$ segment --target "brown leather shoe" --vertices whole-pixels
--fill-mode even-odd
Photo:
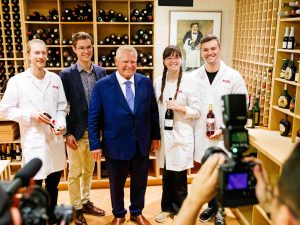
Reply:
[[[111,225],[120,225],[125,222],[125,217],[119,218],[117,218],[115,217],[112,222]]]
[[[78,209],[80,210],[75,210],[75,218],[74,223],[77,225],[87,225],[86,219],[84,218],[83,214],[82,209]]]
[[[130,218],[130,220],[137,222],[138,225],[151,225],[151,223],[142,215],[135,216],[131,215]]]
[[[85,204],[83,204],[83,208],[82,209],[83,213],[84,213],[96,216],[103,216],[105,215],[105,211],[95,206],[94,205],[92,202],[89,201]]]

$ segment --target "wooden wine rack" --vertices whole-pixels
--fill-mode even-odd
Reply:
[[[300,80],[296,81],[289,81],[279,78],[280,73],[283,59],[285,58],[289,60],[292,52],[294,55],[294,63],[299,70],[297,61],[300,60],[300,48],[299,44],[300,36],[300,17],[279,17],[277,28],[277,33],[276,37],[277,43],[275,50],[276,54],[274,70],[272,83],[274,88],[273,89],[271,98],[270,129],[273,130],[278,131],[278,137],[279,135],[279,124],[281,119],[287,118],[291,124],[291,128],[290,133],[287,139],[294,143],[296,140],[296,133],[299,128],[300,130],[300,84]],[[287,84],[288,92],[291,97],[297,96],[296,97],[295,109],[293,114],[289,109],[283,109],[278,107],[278,97],[282,94],[285,84]],[[282,49],[282,44],[286,26],[287,27],[291,27],[295,27],[295,33],[296,47],[292,50]],[[280,3],[286,3],[290,1],[286,0],[280,0],[279,12],[284,11],[291,10],[291,7],[282,7]]]
[[[258,96],[260,100],[260,125],[268,128],[269,120],[269,115],[272,78],[272,70],[274,63],[274,56],[276,33],[278,6],[278,0],[236,0],[236,11],[234,37],[233,56],[233,67],[241,73],[246,83],[249,95],[256,97]]]
[[[82,1],[60,0],[19,0],[21,29],[22,33],[22,45],[24,50],[28,39],[27,32],[31,30],[51,28],[58,28],[59,32],[59,45],[47,45],[48,48],[56,49],[60,51],[60,57],[61,67],[49,67],[48,70],[57,73],[64,69],[63,64],[63,58],[62,53],[64,49],[69,49],[72,53],[72,45],[63,45],[61,41],[65,38],[71,39],[72,34],[81,31],[89,32],[93,35],[94,41],[94,55],[93,59],[95,64],[98,64],[98,60],[99,56],[109,54],[111,50],[116,49],[121,45],[98,45],[98,40],[102,40],[111,34],[120,35],[127,34],[129,39],[128,42],[130,44],[132,38],[139,28],[143,30],[148,28],[153,30],[152,45],[133,45],[137,50],[153,56],[152,62],[153,66],[143,66],[136,68],[141,71],[150,73],[150,79],[153,75],[155,50],[153,43],[155,43],[154,37],[155,31],[154,22],[156,19],[155,7],[157,3],[153,0],[86,0]],[[61,18],[64,8],[68,7],[73,9],[76,4],[88,3],[92,7],[93,13],[93,22],[62,22]],[[153,3],[153,9],[152,13],[153,17],[153,22],[130,22],[130,15],[133,9],[143,10],[147,3]],[[111,9],[121,13],[128,18],[128,22],[97,22],[97,18],[99,9],[104,9],[106,13]],[[49,15],[48,10],[56,7],[58,11],[59,22],[37,21],[27,21],[25,16],[32,15],[35,11],[45,16]],[[161,178],[159,168],[157,164],[155,155],[150,155],[148,184],[161,184]],[[7,80],[9,76],[8,66],[11,60],[16,69],[19,64],[24,64],[26,70],[29,66],[22,52],[16,53],[13,58],[0,58],[0,62],[5,61],[5,75]],[[95,173],[93,177],[93,187],[108,186],[108,178],[101,178],[101,165],[104,159],[96,163],[95,168]],[[4,35],[4,24],[2,8],[2,0],[0,0],[0,28]],[[65,170],[60,184],[60,188],[67,188],[67,170]],[[107,73],[110,73],[116,69],[116,67],[106,67]],[[3,34],[0,39],[5,47],[5,37]],[[14,24],[11,20],[11,28],[13,33],[14,28]],[[1,83],[0,86],[0,96],[2,95],[1,90]],[[10,0],[8,5],[12,5]],[[12,35],[14,40],[14,32]],[[16,44],[13,41],[13,46]],[[12,10],[10,14],[12,17]]]

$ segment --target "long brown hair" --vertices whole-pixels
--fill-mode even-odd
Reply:
[[[178,47],[174,45],[169,45],[171,46],[166,47],[163,53],[163,59],[164,61],[167,57],[174,56],[182,58],[182,54],[181,51]],[[159,101],[162,102],[163,100],[163,92],[165,87],[166,81],[166,75],[168,70],[165,64],[164,63],[164,68],[163,72],[161,90],[161,94],[159,98]],[[174,98],[176,100],[178,92],[179,87],[181,82],[182,74],[182,64],[180,67],[179,76],[178,76],[176,92]]]

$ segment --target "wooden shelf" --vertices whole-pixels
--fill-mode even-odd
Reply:
[[[247,87],[249,96],[258,97],[261,108],[260,116],[261,114],[260,125],[267,127],[269,124],[269,110],[268,110],[270,103],[272,73],[271,71],[274,66],[274,56],[276,37],[276,29],[278,16],[278,0],[251,0],[240,0],[236,2],[236,10],[233,52],[233,68],[240,72],[244,79]],[[267,85],[265,88],[264,81],[267,80]]]
[[[284,18],[280,19],[280,22],[300,22],[300,17],[295,17],[291,18]]]
[[[277,110],[285,114],[289,115],[293,117],[296,115],[293,113],[288,109],[281,108],[278,106],[272,106],[272,108]]]
[[[300,84],[294,81],[290,81],[280,78],[275,78],[275,80],[280,82],[295,86],[300,86]]]
[[[280,52],[293,53],[300,54],[300,49],[290,49],[292,50],[286,49],[279,49],[276,51]]]
[[[59,45],[47,45],[48,48],[54,48],[60,52],[60,65],[63,65],[64,59],[62,55],[63,50],[67,48],[71,49],[73,45],[62,45],[63,39],[71,39],[72,34],[79,31],[83,31],[91,33],[94,39],[94,63],[98,64],[100,55],[107,55],[121,45],[98,45],[97,42],[112,34],[123,36],[125,33],[128,37],[128,44],[130,44],[136,31],[140,28],[144,30],[150,28],[153,32],[151,45],[134,45],[138,50],[145,54],[152,54],[152,65],[154,64],[155,52],[155,26],[154,22],[98,22],[97,19],[99,9],[102,8],[106,11],[113,9],[117,12],[122,12],[130,21],[130,15],[133,9],[141,9],[145,8],[147,3],[153,3],[153,9],[152,15],[155,16],[155,0],[92,0],[75,2],[71,0],[51,0],[47,1],[31,0],[19,0],[20,15],[22,43],[23,50],[28,40],[27,31],[35,31],[38,29],[57,28],[59,33]],[[93,22],[66,22],[61,21],[62,12],[65,7],[74,8],[75,4],[79,4],[87,2],[93,9]],[[36,11],[47,17],[50,8],[56,8],[58,12],[59,21],[55,22],[41,21],[26,21],[26,16],[31,14]],[[5,75],[7,79],[9,75],[8,68],[10,60],[15,68],[22,63],[26,69],[29,66],[23,55],[23,51],[18,53],[13,49],[14,54],[12,58],[7,57],[0,60],[5,62]],[[150,173],[148,181],[149,185],[161,184],[161,179],[160,170],[157,165],[155,155],[151,155],[150,159],[149,168]],[[93,187],[104,186],[109,187],[108,178],[101,178],[101,166],[105,163],[105,159],[101,158],[95,165],[95,173],[93,177]],[[153,74],[154,66],[140,66],[136,69],[142,70],[146,70],[145,72],[149,73],[151,78]],[[61,180],[60,187],[67,188],[67,169],[66,169]],[[61,66],[59,67],[47,67],[46,69],[57,73],[65,68]],[[1,15],[0,21],[0,28],[4,34],[4,20]],[[0,144],[15,143],[20,143],[20,138],[12,142],[0,142]],[[11,166],[21,166],[20,162],[12,162]],[[5,37],[0,37],[3,42],[3,46],[6,46]],[[109,70],[116,70],[116,67],[103,67]],[[14,24],[11,20],[11,26],[12,34],[14,31]],[[2,6],[0,6],[0,16],[2,13]],[[12,5],[11,0],[9,0],[9,5]],[[15,42],[13,35],[13,46]],[[12,12],[10,12],[11,17],[12,19]],[[192,179],[189,176],[189,181]],[[127,185],[129,184],[127,180]]]

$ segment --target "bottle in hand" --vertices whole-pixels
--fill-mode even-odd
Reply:
[[[213,135],[215,131],[215,116],[213,112],[213,104],[209,104],[209,110],[207,114],[206,123],[206,135],[209,137]]]
[[[167,109],[165,115],[165,120],[164,129],[167,130],[171,130],[173,129],[174,113],[172,109]],[[169,99],[170,100],[172,100],[171,96]]]

